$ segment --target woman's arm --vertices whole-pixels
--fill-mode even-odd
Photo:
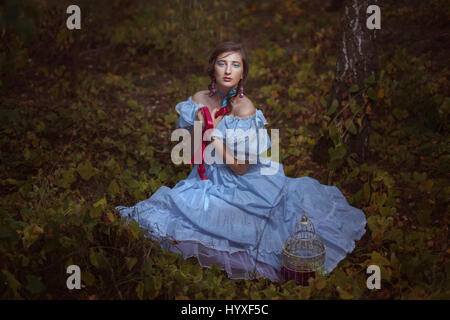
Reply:
[[[196,149],[194,148],[195,144],[195,138],[198,140],[199,140],[197,146],[201,146],[202,140],[202,136],[201,134],[204,127],[204,121],[202,113],[200,109],[198,109],[196,113],[196,116],[195,121],[200,121],[202,125],[202,127],[200,131],[200,133],[196,138],[194,134],[194,126],[189,130],[191,139],[191,158],[194,157]]]
[[[236,160],[230,153],[229,149],[224,145],[222,141],[218,140],[219,139],[212,138],[212,143],[215,149],[223,159],[224,161],[230,168],[235,174],[240,175],[244,174],[248,169],[249,167],[249,161],[245,159],[245,163],[242,164],[237,162],[237,158]]]
[[[247,171],[249,167],[249,161],[245,159],[245,163],[238,163],[238,160],[234,158],[234,157],[226,146],[222,141],[213,138],[212,141],[214,147],[225,162],[235,174],[239,175],[243,175]],[[252,116],[255,114],[256,110],[252,102],[247,98],[246,99],[239,108],[237,112],[236,116],[243,118],[247,118]],[[219,123],[223,116],[215,118],[215,111],[213,116],[214,122],[214,127],[217,127],[218,122]]]

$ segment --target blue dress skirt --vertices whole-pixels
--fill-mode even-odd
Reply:
[[[228,275],[230,279],[251,279],[262,277],[277,282],[283,281],[281,270],[283,244],[294,231],[297,223],[305,211],[313,224],[318,235],[323,239],[326,250],[325,271],[329,274],[345,256],[355,248],[355,241],[359,240],[365,232],[366,218],[362,211],[349,205],[345,197],[336,186],[323,185],[311,177],[290,178],[285,176],[282,164],[261,156],[271,145],[270,138],[264,127],[267,123],[262,111],[257,109],[255,115],[249,118],[238,118],[228,115],[223,118],[216,129],[214,136],[221,139],[230,149],[234,147],[235,155],[257,156],[256,163],[250,165],[244,175],[235,175],[226,164],[214,163],[205,159],[206,181],[199,178],[197,163],[187,178],[179,182],[172,188],[162,186],[149,198],[131,207],[120,206],[116,207],[124,217],[136,220],[140,226],[149,230],[148,236],[160,242],[163,248],[183,255],[184,259],[195,256],[204,268],[217,263]],[[176,105],[176,110],[180,116],[177,123],[180,128],[190,128],[194,123],[195,113],[201,105],[195,104],[191,98]]]

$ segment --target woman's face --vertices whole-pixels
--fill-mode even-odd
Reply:
[[[232,89],[237,87],[239,82],[243,77],[243,64],[240,52],[226,52],[221,54],[216,58],[215,67],[215,73],[216,83],[219,84],[218,88],[223,87],[227,92]]]

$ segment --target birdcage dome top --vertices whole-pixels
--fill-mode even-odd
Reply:
[[[319,269],[324,265],[325,259],[325,247],[322,238],[317,234],[311,221],[304,211],[301,220],[296,224],[294,232],[286,241],[283,247],[282,253],[283,255],[283,262],[285,266],[291,269],[299,271],[309,271]]]

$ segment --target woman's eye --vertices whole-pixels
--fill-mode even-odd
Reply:
[[[240,64],[236,64],[233,66],[237,67],[240,67]]]
[[[219,62],[218,64],[219,66],[223,66],[225,64],[223,62]]]

